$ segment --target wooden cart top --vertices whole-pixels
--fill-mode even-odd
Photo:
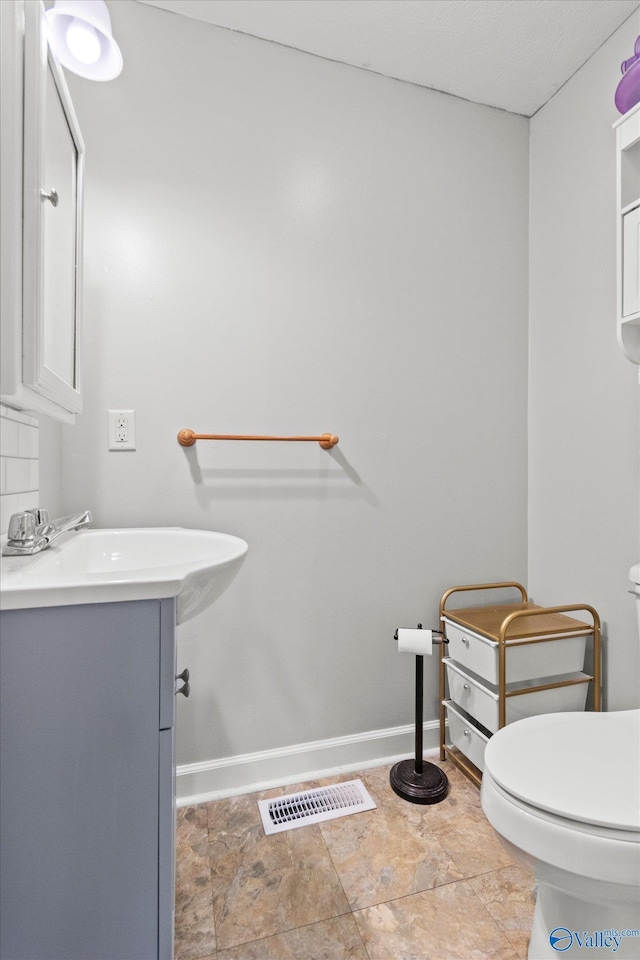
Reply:
[[[494,641],[499,641],[501,626],[506,618],[514,612],[526,610],[540,610],[545,608],[530,602],[517,602],[519,603],[478,606],[445,610],[443,616],[453,622],[485,636]],[[507,639],[535,637],[544,635],[573,634],[579,631],[590,635],[593,631],[593,626],[560,613],[553,612],[548,614],[539,614],[529,617],[523,616],[518,618],[509,627],[506,635]]]

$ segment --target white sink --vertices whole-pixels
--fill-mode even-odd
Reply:
[[[247,543],[238,537],[216,532],[178,528],[127,528],[123,529],[86,529],[62,535],[52,546],[38,554],[25,557],[3,557],[0,566],[0,606],[4,609],[12,609],[177,597],[177,622],[182,623],[208,607],[220,596],[236,576],[248,549]]]

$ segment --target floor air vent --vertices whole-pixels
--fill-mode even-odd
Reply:
[[[367,791],[360,779],[265,800],[257,801],[265,832],[268,835],[368,810],[375,809],[376,805]]]

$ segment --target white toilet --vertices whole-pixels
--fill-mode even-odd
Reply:
[[[484,812],[514,859],[536,874],[537,898],[528,955],[529,960],[546,960],[560,955],[600,960],[607,957],[636,960],[640,957],[640,709],[606,713],[564,713],[535,716],[507,726],[491,737],[485,752],[481,795]],[[636,589],[640,630],[640,564],[629,572]]]

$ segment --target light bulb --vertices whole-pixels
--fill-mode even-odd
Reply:
[[[100,41],[96,30],[89,24],[79,19],[74,17],[66,31],[66,42],[71,53],[80,62],[86,64],[95,64],[100,57],[101,51]]]

